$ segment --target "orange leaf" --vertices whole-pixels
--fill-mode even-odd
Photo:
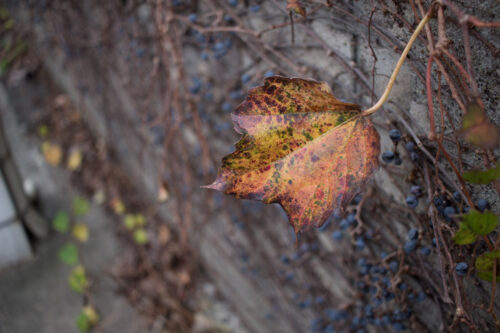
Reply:
[[[224,157],[216,179],[212,184],[204,187],[215,189],[240,198],[261,200],[266,203],[279,203],[284,208],[295,231],[305,230],[312,226],[320,227],[338,207],[341,211],[364,186],[370,176],[378,167],[378,157],[380,149],[379,136],[368,118],[359,116],[361,112],[358,105],[341,102],[333,96],[328,84],[304,79],[291,79],[275,76],[266,79],[263,86],[252,89],[243,103],[239,105],[232,117],[236,132],[244,135],[236,145],[236,151]]]
[[[477,103],[472,103],[467,107],[467,111],[463,118],[462,125],[462,136],[470,143],[484,149],[494,149],[498,144],[500,140],[500,134],[496,126],[489,121],[482,106]]]
[[[287,10],[294,11],[295,13],[304,17],[306,16],[306,9],[302,6],[298,0],[288,0],[287,3]]]

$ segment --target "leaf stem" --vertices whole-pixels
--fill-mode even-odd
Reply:
[[[387,100],[397,77],[402,66],[413,44],[417,38],[419,34],[429,20],[433,13],[433,7],[429,11],[422,19],[413,33],[405,48],[402,53],[390,78],[385,90],[382,95],[377,102],[377,103],[368,109],[363,111],[362,114],[363,116],[367,116],[372,114],[379,110]]]

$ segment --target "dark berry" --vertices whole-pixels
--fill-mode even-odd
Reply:
[[[232,91],[229,93],[229,97],[234,100],[238,100],[243,99],[244,95],[242,91],[240,90],[234,90],[236,91]]]
[[[347,215],[347,220],[349,223],[349,225],[353,225],[353,226],[357,225],[356,215],[355,213],[351,213]]]
[[[417,153],[413,151],[413,152],[410,153],[410,158],[413,162],[417,162],[419,158],[419,157],[418,153]]]
[[[417,246],[417,242],[414,240],[409,240],[404,244],[403,248],[405,252],[406,253],[408,254],[414,251],[416,251],[415,250]]]
[[[355,241],[355,246],[356,244],[357,249],[361,250],[364,249],[365,245],[365,242],[363,238],[362,237],[358,237]]]
[[[418,203],[418,199],[413,195],[411,195],[406,198],[406,203],[410,208],[414,208],[417,207]]]
[[[414,143],[410,141],[411,142],[406,143],[405,148],[405,150],[409,153],[413,152],[415,147],[415,144]]]
[[[417,295],[417,301],[422,301],[426,299],[426,294],[422,291],[420,291]]]
[[[352,202],[355,205],[359,204],[360,201],[361,203],[362,198],[362,194],[360,193],[358,193],[354,198]]]
[[[224,112],[228,112],[231,111],[232,107],[231,103],[227,102],[226,102],[222,104],[222,109]]]
[[[322,232],[326,230],[331,224],[331,219],[328,219],[322,226],[317,229],[321,232]]]
[[[444,208],[443,215],[448,222],[451,222],[452,218],[452,216],[456,214],[456,211],[454,207],[450,206],[447,206]]]
[[[315,303],[317,304],[321,304],[324,303],[325,299],[324,296],[317,296],[315,299]]]
[[[392,328],[397,332],[403,331],[407,328],[401,323],[397,322],[392,324]]]
[[[269,77],[274,76],[274,72],[272,71],[266,71],[268,72],[264,73],[264,78],[268,78]]]
[[[490,208],[490,205],[488,201],[484,199],[480,199],[476,202],[476,206],[478,210],[482,212]]]
[[[331,235],[331,236],[334,240],[338,241],[342,239],[343,235],[341,231],[334,231]]]
[[[392,141],[397,142],[401,139],[401,134],[399,130],[397,129],[392,129],[389,131],[389,135]]]
[[[193,79],[193,83],[189,89],[190,93],[195,94],[197,94],[200,90],[202,86],[201,82],[198,78],[194,78],[196,79]]]
[[[396,272],[398,271],[399,263],[397,261],[393,260],[389,263],[389,267],[392,272]]]
[[[422,189],[421,187],[417,185],[412,185],[414,186],[411,186],[410,192],[414,195],[416,196],[420,196],[422,193]]]
[[[238,5],[238,0],[228,0],[229,5],[234,7]]]
[[[284,264],[289,264],[290,261],[287,255],[283,255],[280,257],[280,261]]]
[[[402,163],[402,161],[400,157],[398,156],[396,156],[394,160],[394,164],[397,165],[401,165]]]
[[[415,228],[413,228],[409,230],[407,236],[409,240],[417,240],[418,238],[418,234],[419,236],[418,230]]]
[[[468,264],[465,262],[459,262],[456,266],[456,271],[457,275],[461,276],[465,276],[468,270]]]
[[[421,255],[424,256],[428,256],[430,254],[431,250],[427,247],[422,247],[420,250]]]
[[[188,18],[190,22],[194,22],[193,23],[197,20],[197,15],[194,13],[190,14],[189,14]]]
[[[350,224],[346,219],[342,219],[340,222],[340,228],[343,230],[347,229],[350,225]]]
[[[248,83],[250,81],[251,77],[250,75],[245,73],[245,75],[244,73],[241,77],[241,82],[244,84]]]
[[[260,10],[260,5],[256,4],[255,4],[251,6],[250,9],[251,12],[256,13]]]
[[[387,163],[389,163],[393,161],[395,156],[393,152],[391,151],[386,151],[382,153],[382,160]]]
[[[460,201],[461,203],[461,194],[457,191],[456,190],[453,194],[453,197],[455,201],[459,203]]]
[[[436,196],[435,198],[434,196],[433,202],[436,207],[442,206],[444,205],[444,201],[443,200],[440,196]]]

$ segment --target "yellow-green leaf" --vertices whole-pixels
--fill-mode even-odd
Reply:
[[[89,236],[89,230],[87,226],[83,223],[76,223],[73,227],[72,229],[72,233],[75,238],[76,239],[81,242],[85,242],[88,240]]]
[[[77,265],[72,271],[68,281],[71,288],[73,290],[78,293],[83,294],[88,285],[88,281],[86,276],[84,267],[81,265]]]
[[[472,210],[463,216],[463,221],[467,226],[470,229],[477,235],[486,235],[493,231],[497,227],[498,223],[498,217],[494,214],[490,212],[484,212],[482,213],[476,210]]]
[[[135,216],[132,214],[126,214],[124,218],[124,222],[125,228],[131,230],[135,228]]]
[[[99,319],[98,315],[94,308],[90,306],[85,306],[77,317],[76,320],[76,325],[78,329],[82,332],[86,332],[91,331],[92,327],[96,325]]]
[[[72,171],[79,169],[81,165],[83,157],[81,151],[77,149],[73,149],[70,154],[67,161],[67,168]]]
[[[496,278],[497,282],[500,282],[500,267],[499,263],[500,255],[500,250],[493,250],[493,251],[485,253],[480,256],[476,259],[475,265],[477,272],[478,277],[482,279],[487,281],[492,282],[493,278],[493,269],[494,261],[497,260],[497,274]]]
[[[122,215],[125,211],[125,206],[121,200],[117,198],[113,198],[110,203],[113,210],[117,215]]]
[[[40,125],[37,130],[38,132],[39,137],[43,139],[47,137],[48,133],[48,129],[47,125]]]
[[[140,229],[136,229],[133,234],[133,238],[136,244],[141,245],[145,244],[148,242],[149,238],[147,233],[145,229],[139,228]]]
[[[290,223],[296,232],[315,226],[320,227],[336,209],[342,210],[364,186],[372,174],[378,167],[378,156],[380,151],[379,136],[369,119],[362,116],[358,105],[341,102],[333,96],[328,84],[304,79],[291,79],[275,76],[266,79],[263,86],[252,89],[245,100],[232,115],[235,130],[243,136],[236,145],[236,151],[224,157],[216,179],[212,184],[204,187],[222,191],[240,198],[261,200],[265,203],[279,203],[287,213]]]
[[[465,223],[461,222],[459,226],[459,229],[455,234],[453,238],[454,243],[458,245],[466,245],[474,243],[477,239],[478,235],[473,232]]]
[[[74,212],[75,216],[80,217],[84,216],[87,212],[89,208],[89,204],[87,200],[85,198],[81,197],[76,197],[73,201],[72,208],[73,206],[73,214]]]

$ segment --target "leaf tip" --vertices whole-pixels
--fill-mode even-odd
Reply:
[[[208,189],[212,189],[220,191],[224,191],[225,187],[225,182],[218,179],[217,178],[214,182],[208,185],[202,185],[201,188]]]

